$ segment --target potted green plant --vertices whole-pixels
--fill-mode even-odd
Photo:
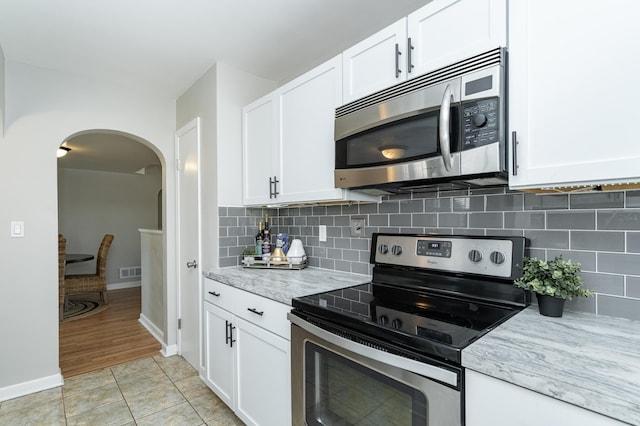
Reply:
[[[579,274],[581,267],[581,263],[574,263],[570,260],[564,260],[561,255],[548,262],[540,259],[524,257],[522,269],[523,276],[513,283],[518,287],[535,293],[538,300],[539,310],[542,315],[556,317],[562,317],[565,300],[570,300],[574,297],[588,297],[594,295],[592,291],[582,288],[583,281]]]

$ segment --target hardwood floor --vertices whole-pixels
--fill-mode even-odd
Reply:
[[[65,379],[82,374],[98,370],[139,359],[151,357],[159,354],[161,347],[160,343],[138,322],[141,310],[141,300],[140,287],[109,291],[107,296],[111,306],[106,310],[91,316],[73,321],[59,323],[59,355],[62,374]]]

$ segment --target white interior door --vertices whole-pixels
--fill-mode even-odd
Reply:
[[[200,371],[200,349],[199,345],[201,309],[200,293],[201,283],[200,258],[201,247],[200,236],[200,163],[199,159],[200,143],[200,124],[198,118],[179,129],[176,135],[177,179],[178,225],[177,236],[178,257],[178,309],[179,326],[178,335],[178,351],[196,370]]]

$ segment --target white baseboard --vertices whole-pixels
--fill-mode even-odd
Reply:
[[[53,375],[5,387],[0,389],[0,402],[37,392],[61,386],[64,384],[63,376],[59,373]]]
[[[148,319],[145,315],[141,313],[139,319],[139,321],[155,339],[162,344],[164,344],[164,335],[163,331],[158,328],[153,322]]]
[[[141,287],[141,281],[131,281],[131,282],[109,283],[107,285],[107,291],[112,290],[123,289],[128,288]]]
[[[139,318],[139,322],[146,328],[153,337],[161,343],[162,347],[160,351],[164,357],[168,357],[177,354],[177,345],[166,345],[164,342],[164,333],[143,314],[141,313]]]
[[[163,347],[161,351],[162,355],[165,357],[173,356],[178,354],[178,348],[177,344],[172,345],[168,345],[168,346],[163,344]]]

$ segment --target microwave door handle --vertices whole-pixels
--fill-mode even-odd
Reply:
[[[452,159],[450,149],[450,134],[449,130],[450,126],[450,115],[451,101],[454,95],[451,85],[447,85],[445,89],[441,105],[439,119],[439,131],[440,147],[444,164],[446,170],[450,171],[452,167]]]

